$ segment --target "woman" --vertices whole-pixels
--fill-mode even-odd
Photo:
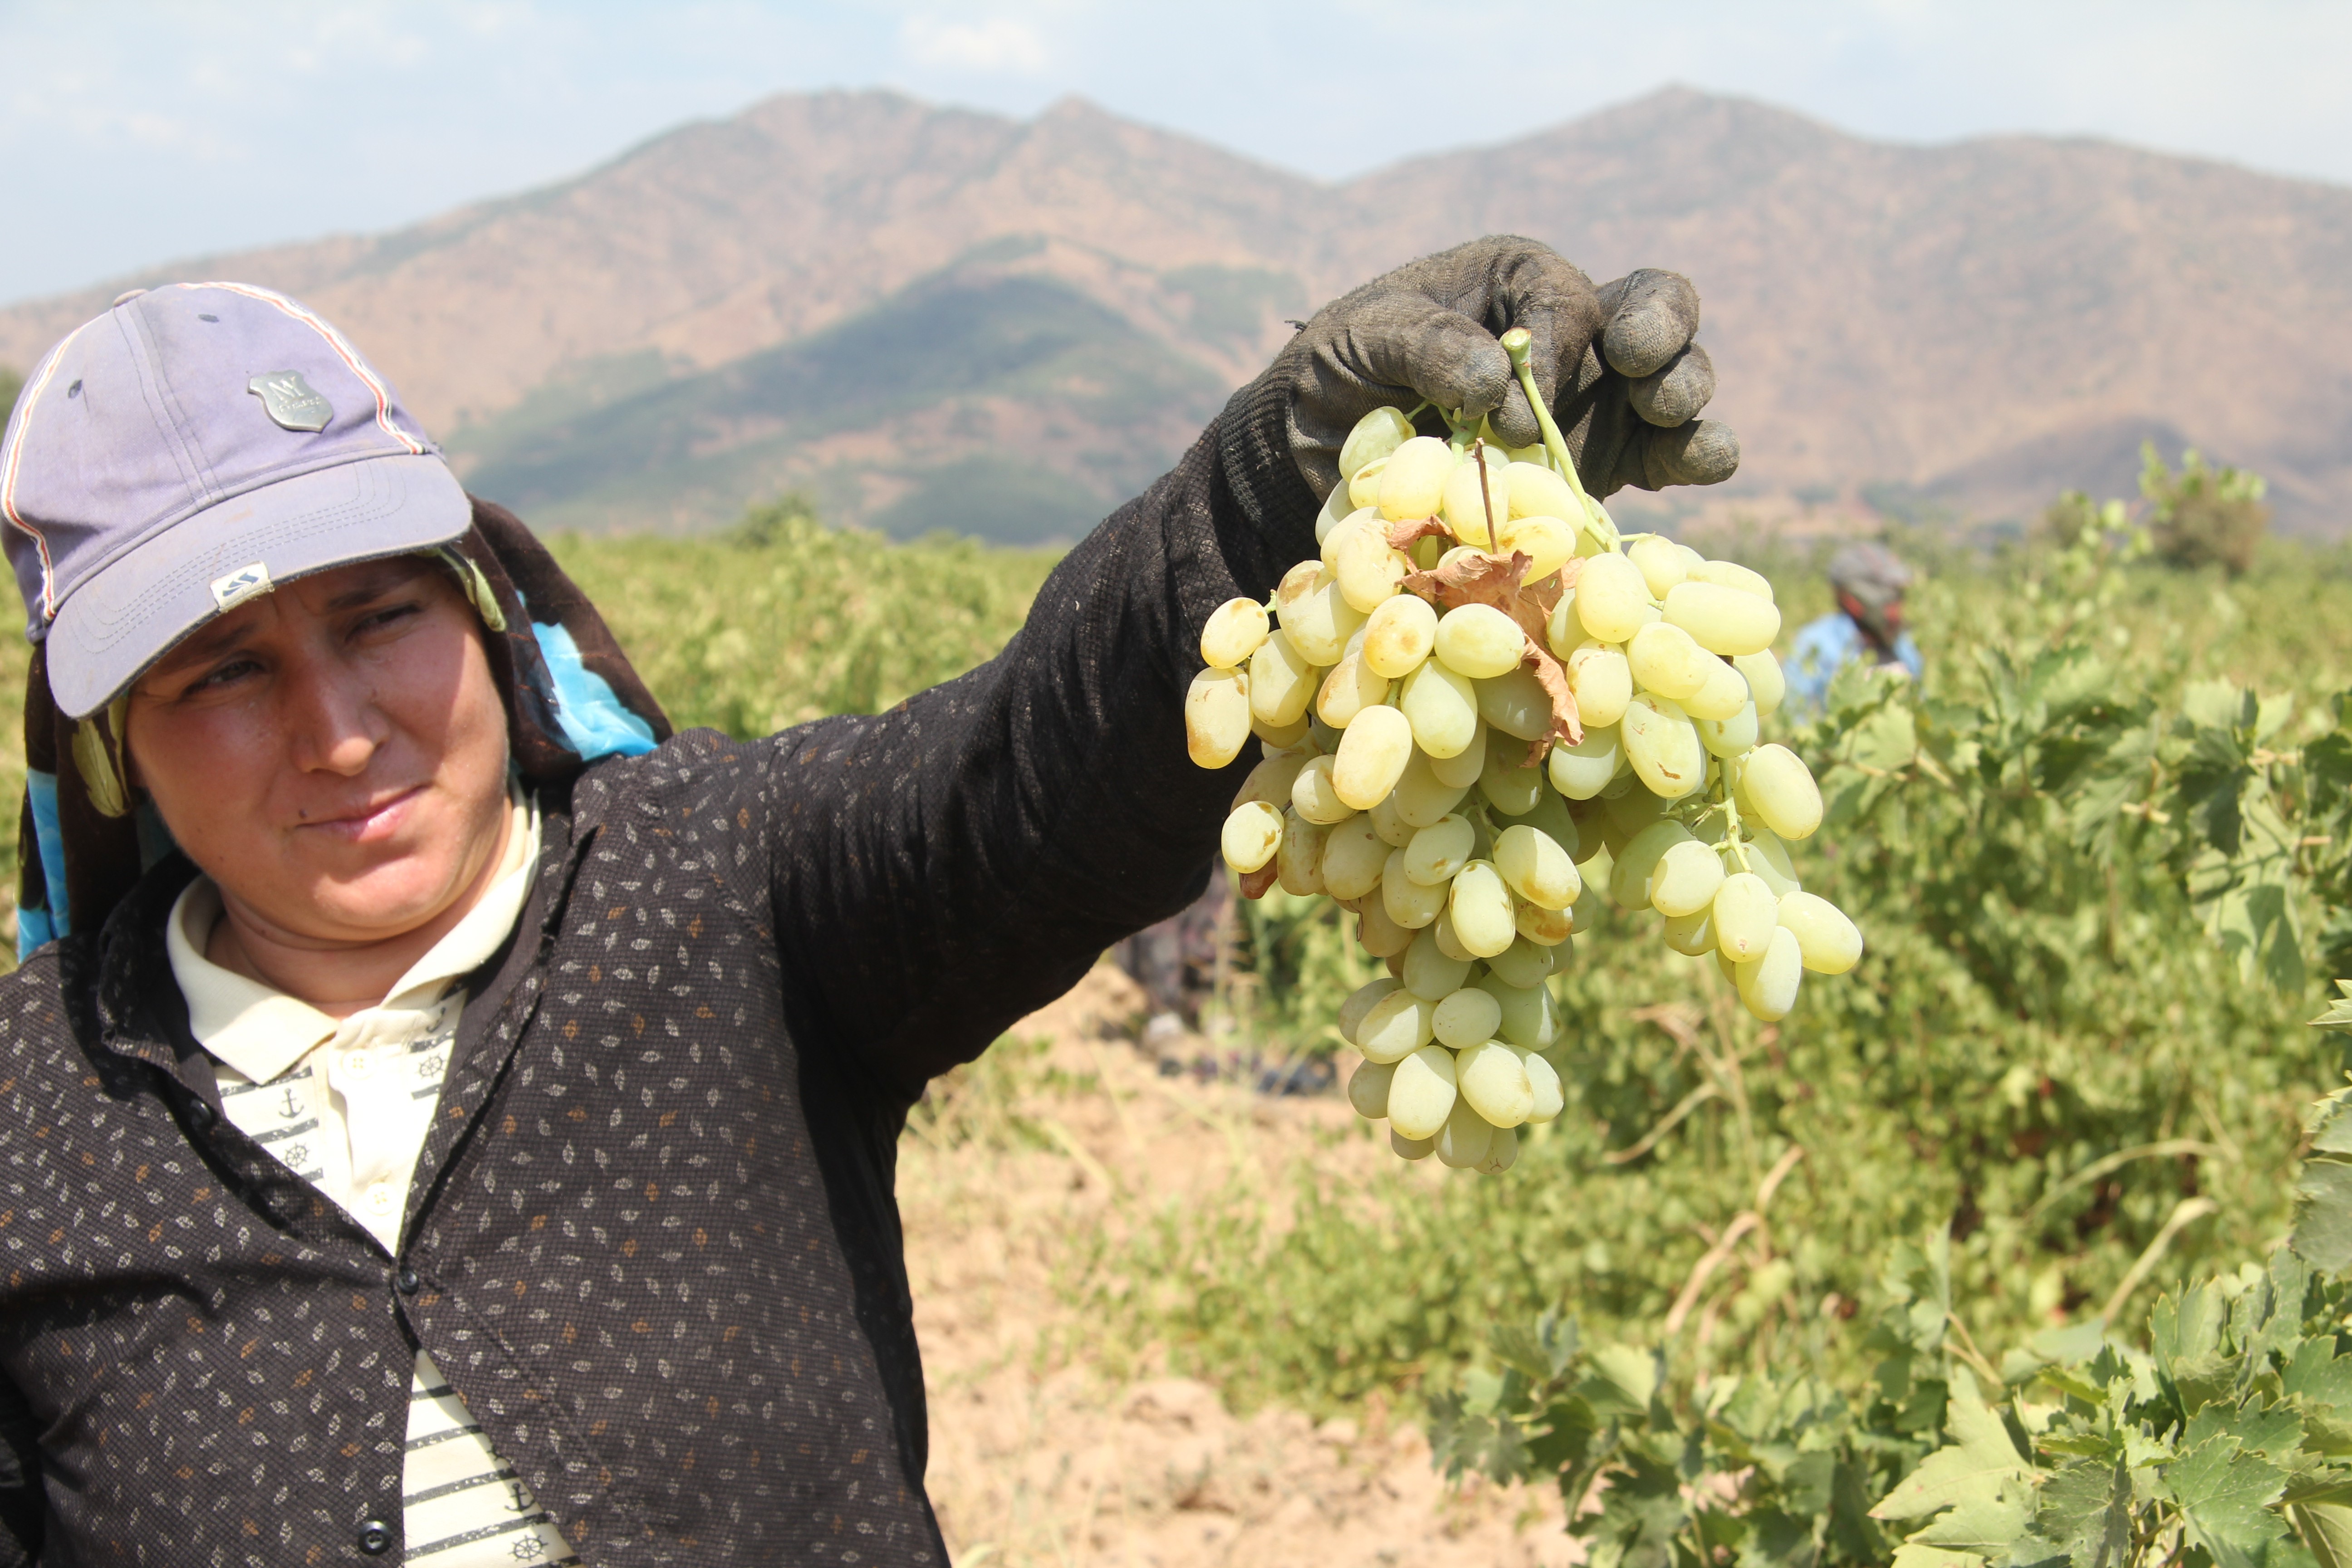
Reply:
[[[1543,382],[1601,489],[1723,479],[1737,458],[1726,431],[1689,419],[1713,389],[1686,282],[1643,273],[1601,290],[1542,247],[1507,238],[1427,258],[1326,308],[1166,477],[1071,552],[1003,656],[881,716],[842,716],[749,744],[669,729],[594,612],[514,518],[465,497],[382,375],[310,311],[244,284],[181,285],[128,297],[58,347],[29,381],[0,454],[0,513],[31,617],[24,966],[1,984],[0,1404],[16,1469],[0,1491],[0,1559],[57,1563],[584,1562],[945,1562],[923,1492],[924,1405],[891,1184],[895,1136],[924,1084],[1070,984],[1105,947],[1199,892],[1234,781],[1186,763],[1181,713],[1202,617],[1303,557],[1345,431],[1381,401],[1488,409],[1508,440],[1535,437],[1493,333],[1521,321],[1537,332]]]

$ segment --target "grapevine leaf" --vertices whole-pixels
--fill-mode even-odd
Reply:
[[[2295,1504],[2290,1510],[2294,1525],[2319,1568],[2352,1568],[2352,1506],[2336,1502]]]
[[[2295,1191],[2300,1207],[2291,1240],[2296,1253],[2315,1268],[2333,1274],[2352,1270],[2352,1164],[2331,1159],[2312,1159],[2305,1163]]]
[[[1978,1553],[1907,1542],[1893,1556],[1891,1568],[1984,1568],[1985,1559]]]
[[[2019,1544],[2018,1560],[2026,1562],[2038,1555],[2063,1556],[2072,1568],[2119,1568],[2131,1543],[2134,1492],[2128,1467],[2120,1462],[2075,1465],[2058,1471],[2042,1489],[2032,1535]]]
[[[1534,1473],[1558,1472],[1565,1476],[1572,1467],[1583,1466],[1591,1453],[1593,1439],[1601,1425],[1589,1402],[1573,1394],[1549,1404],[1541,1414],[1541,1428],[1528,1439],[1528,1458]]]
[[[1439,518],[1400,521],[1391,524],[1387,541],[1391,548],[1400,551],[1408,551],[1422,538],[1433,536],[1450,540],[1456,539],[1451,531]]]
[[[1663,1370],[1654,1353],[1622,1344],[1601,1347],[1591,1353],[1593,1374],[1586,1379],[1580,1390],[1600,1415],[1643,1416],[1659,1384]]]
[[[1601,1512],[1591,1532],[1596,1538],[1591,1560],[1595,1563],[1616,1563],[1622,1568],[1671,1568],[1675,1562],[1675,1541],[1688,1521],[1678,1470],[1637,1451],[1629,1451],[1625,1468],[1612,1470],[1609,1488],[1601,1494]]]
[[[1530,637],[1522,655],[1522,663],[1530,668],[1552,702],[1549,726],[1530,742],[1526,766],[1534,766],[1544,762],[1555,743],[1578,744],[1584,739],[1578,705],[1567,681],[1563,668],[1538,638]]]
[[[1779,1509],[1759,1508],[1748,1516],[1751,1531],[1738,1559],[1739,1568],[1814,1568],[1822,1560],[1822,1552],[1810,1521],[1795,1518]]]
[[[1956,1376],[1948,1401],[1946,1428],[1951,1440],[1895,1485],[1870,1512],[1874,1519],[1912,1520],[1965,1503],[1980,1509],[2000,1503],[2004,1489],[2024,1484],[2030,1469],[2001,1418],[1981,1400],[1971,1378],[1964,1372]]]
[[[1538,1383],[1547,1381],[1555,1371],[1535,1328],[1525,1325],[1498,1325],[1490,1332],[1490,1345],[1498,1359]]]
[[[2164,1477],[2193,1540],[2210,1553],[2218,1568],[2257,1568],[2267,1561],[2271,1545],[2286,1534],[2281,1517],[2268,1506],[2284,1489],[2284,1475],[2264,1459],[2242,1452],[2235,1437],[2217,1434],[2165,1468]]]
[[[2339,979],[2336,982],[2339,994],[2325,1014],[2310,1021],[2309,1026],[2321,1029],[2352,1032],[2352,981]],[[2331,1097],[2322,1104],[2332,1103],[2335,1097]]]

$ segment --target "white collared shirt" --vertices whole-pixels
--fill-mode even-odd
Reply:
[[[397,1257],[406,1197],[450,1061],[466,998],[458,983],[494,955],[517,923],[530,895],[539,858],[541,824],[536,803],[516,794],[506,848],[491,884],[472,910],[392,986],[383,1002],[339,1020],[285,993],[211,963],[204,952],[223,905],[215,884],[201,875],[183,891],[167,920],[166,948],[197,1041],[214,1058],[227,1119],[348,1213]],[[414,1368],[404,1479],[405,1561],[440,1568],[485,1568],[576,1563],[576,1556],[422,1351]]]

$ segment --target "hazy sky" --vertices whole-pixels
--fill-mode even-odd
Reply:
[[[578,172],[686,119],[721,116],[772,92],[829,86],[893,86],[926,98],[1027,115],[1066,93],[1319,177],[1339,178],[1417,153],[1502,140],[1675,81],[1766,99],[1868,135],[1926,142],[1994,132],[2087,133],[2352,184],[2352,6],[2338,0],[1684,0],[1669,8],[1556,0],[1450,5],[1397,0],[1026,0],[810,5],[753,0],[404,0],[396,5],[317,0],[0,0],[0,301],[77,285],[146,264],[262,243],[393,226],[468,199],[527,187]]]

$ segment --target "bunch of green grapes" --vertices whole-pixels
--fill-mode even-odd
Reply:
[[[1843,973],[1861,956],[1861,933],[1832,904],[1801,889],[1786,846],[1819,826],[1822,798],[1801,759],[1758,736],[1786,689],[1770,647],[1781,623],[1769,581],[1657,535],[1622,538],[1603,508],[1585,492],[1526,369],[1524,333],[1504,338],[1545,427],[1541,447],[1501,448],[1480,421],[1452,422],[1452,440],[1418,435],[1404,410],[1378,408],[1351,432],[1317,531],[1321,553],[1288,572],[1269,604],[1234,599],[1209,616],[1186,709],[1189,754],[1202,767],[1224,767],[1255,733],[1265,748],[1225,822],[1221,847],[1246,893],[1327,894],[1358,916],[1357,940],[1391,972],[1347,999],[1337,1024],[1364,1058],[1348,1084],[1350,1101],[1368,1119],[1387,1118],[1396,1153],[1499,1174],[1516,1159],[1518,1127],[1559,1114],[1562,1020],[1547,983],[1608,898],[1625,909],[1659,911],[1668,945],[1685,955],[1712,954],[1754,1016],[1771,1022],[1791,1010],[1804,972]]]

